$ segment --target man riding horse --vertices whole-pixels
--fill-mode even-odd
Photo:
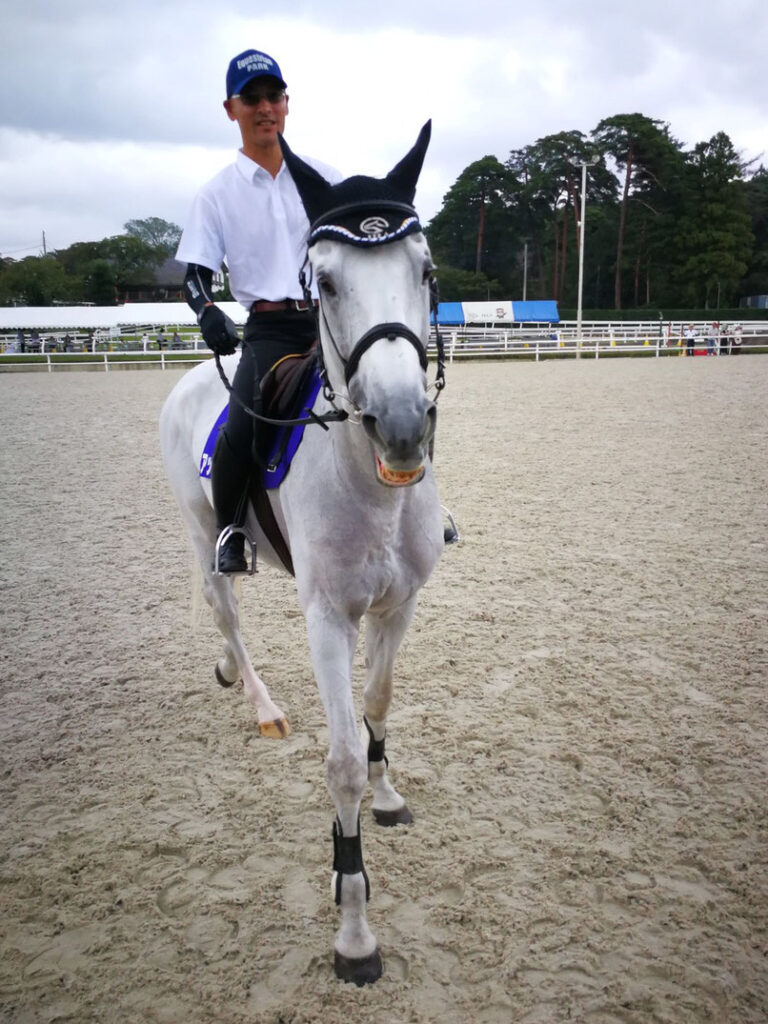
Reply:
[[[250,312],[243,333],[242,355],[234,379],[227,420],[218,438],[212,463],[212,489],[219,533],[230,524],[243,525],[257,421],[237,402],[260,412],[259,382],[270,367],[284,355],[305,352],[315,340],[315,317],[304,300],[297,275],[305,254],[308,222],[293,180],[284,164],[278,140],[288,113],[287,87],[277,62],[265,53],[249,49],[233,58],[227,72],[225,109],[230,120],[237,122],[243,142],[235,161],[204,186],[195,199],[178,248],[177,259],[188,264],[185,285],[186,300],[196,314],[204,340],[214,352],[223,355],[234,352],[239,340],[235,324],[213,303],[212,279],[226,258],[232,295]],[[219,569],[223,572],[240,572],[246,570],[243,533],[234,533],[220,546]],[[334,168],[309,160],[329,181],[338,182],[342,177]]]
[[[212,463],[212,490],[218,532],[244,523],[258,422],[243,406],[261,412],[260,381],[273,364],[286,355],[306,352],[316,338],[315,312],[305,301],[298,275],[305,258],[309,223],[294,182],[283,160],[278,136],[283,133],[288,107],[287,87],[277,62],[266,53],[250,49],[234,57],[227,68],[225,109],[230,120],[237,122],[243,142],[235,161],[202,187],[194,202],[177,251],[177,259],[188,264],[184,294],[196,315],[206,344],[219,356],[234,352],[240,340],[234,322],[213,302],[212,278],[226,259],[231,293],[250,312],[243,333],[242,353],[234,379],[226,423],[218,436]],[[219,572],[235,573],[247,571],[243,533],[233,532],[219,545]],[[334,169],[315,160],[308,161],[330,183],[340,182],[342,176]],[[316,285],[312,285],[312,302],[317,302]],[[457,539],[449,528],[445,541]]]

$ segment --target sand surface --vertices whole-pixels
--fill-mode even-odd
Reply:
[[[268,568],[244,585],[243,621],[252,657],[295,730],[287,742],[263,740],[240,690],[221,691],[213,677],[220,641],[207,613],[191,628],[190,550],[162,472],[156,418],[178,371],[0,375],[2,501],[0,734],[0,1020],[11,1022],[143,1022],[221,1024],[539,1024],[764,1023],[768,1018],[768,704],[768,461],[767,452],[768,357],[734,359],[594,360],[453,366],[441,401],[437,465],[443,499],[458,519],[464,540],[447,552],[428,586],[401,654],[388,746],[393,776],[417,818],[410,829],[378,829],[363,806],[364,849],[373,892],[368,916],[382,946],[386,976],[362,991],[333,979],[331,948],[337,917],[329,894],[332,811],[323,776],[328,733],[312,677],[302,618],[291,581]]]

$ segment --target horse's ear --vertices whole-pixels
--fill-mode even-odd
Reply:
[[[317,170],[293,153],[281,133],[278,138],[284,160],[295,183],[310,224],[314,223],[322,213],[328,209],[332,186]]]
[[[387,175],[386,180],[400,192],[406,202],[412,203],[415,195],[416,187],[430,139],[431,133],[431,118],[423,126],[413,147],[409,152]]]

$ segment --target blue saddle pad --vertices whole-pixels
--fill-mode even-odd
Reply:
[[[277,429],[267,457],[267,466],[262,472],[262,485],[266,491],[279,487],[287,474],[293,458],[301,443],[306,424]],[[207,438],[200,461],[199,474],[201,478],[210,479],[211,473],[213,454],[218,434],[227,421],[228,404],[223,408]],[[321,385],[319,376],[315,370],[309,380],[309,384],[301,410],[309,410],[313,406]],[[296,419],[303,415],[303,411]]]

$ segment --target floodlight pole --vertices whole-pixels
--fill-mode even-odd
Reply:
[[[598,158],[583,161],[572,161],[573,166],[581,166],[582,175],[581,186],[581,211],[580,215],[578,283],[577,318],[577,358],[580,357],[582,346],[583,275],[585,226],[585,211],[587,167],[596,164]]]

